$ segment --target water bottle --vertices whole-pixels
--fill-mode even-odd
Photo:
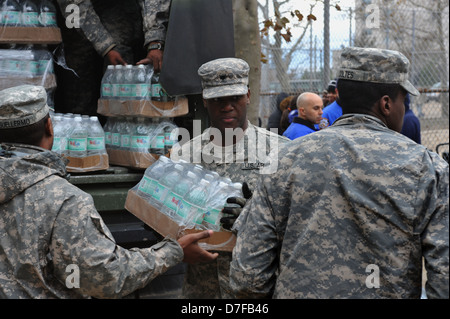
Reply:
[[[21,12],[22,10],[18,2],[14,0],[4,0],[2,3],[1,7],[3,20],[2,21],[2,25],[7,26],[16,26],[20,25],[21,21]]]
[[[132,93],[133,95],[133,91],[136,92],[133,73],[133,66],[131,65],[126,65],[124,70],[123,73],[123,79],[120,91],[120,95],[122,99],[127,100],[131,99],[133,98]]]
[[[145,170],[144,175],[139,184],[137,192],[139,196],[146,198],[148,202],[154,205],[153,197],[152,196],[156,187],[157,187],[158,183],[161,178],[167,171],[172,170],[174,164],[170,159],[164,156],[160,156],[159,159]]]
[[[164,137],[165,135],[164,142],[164,146],[165,148],[164,153],[167,154],[170,152],[174,144],[178,143],[178,136],[179,128],[172,122],[169,123],[172,125],[166,125],[164,128]]]
[[[105,146],[105,134],[103,129],[99,121],[97,116],[91,116],[89,119],[88,133],[87,142],[87,156],[100,155],[106,153]]]
[[[73,120],[74,120],[74,125],[69,137],[68,144],[69,157],[86,157],[87,145],[87,131],[85,126],[83,125],[81,116],[75,116]]]
[[[52,118],[53,130],[54,136],[52,148],[51,150],[56,153],[61,155],[62,154],[61,147],[61,138],[63,134],[62,132],[63,128],[62,123],[62,116],[58,115],[55,114]]]
[[[40,26],[39,19],[39,12],[37,6],[30,0],[22,0],[22,5],[21,24],[26,27],[36,27]]]
[[[152,118],[152,128],[153,126],[152,138],[150,142],[150,153],[158,155],[162,155],[166,154],[165,151],[165,134],[163,125],[160,124],[158,118]]]
[[[223,181],[219,181],[216,187],[212,187],[211,193],[207,203],[207,209],[203,220],[203,224],[207,229],[211,229],[215,231],[220,231],[220,220],[222,217],[222,210],[225,204],[228,197],[231,197],[229,191],[231,187]]]
[[[142,117],[138,117],[135,124],[134,131],[131,137],[131,147],[133,152],[148,153],[150,148],[150,144],[149,131],[150,128],[146,119]]]
[[[121,136],[120,149],[130,151],[131,149],[131,136],[133,131],[132,118],[127,117],[123,118],[123,119],[120,132]]]
[[[46,45],[40,45],[38,51],[37,60],[39,61],[39,65],[38,74],[41,75],[47,76],[48,75],[54,74],[53,56],[52,55],[48,50]]]
[[[175,164],[173,170],[162,176],[160,180],[157,184],[152,194],[155,206],[160,209],[165,199],[169,192],[176,184],[180,179],[182,175],[184,170],[183,166],[179,164]]]
[[[161,212],[167,215],[176,221],[178,216],[176,212],[180,203],[182,199],[197,181],[199,176],[192,171],[188,171],[175,185],[169,192],[165,199],[164,204],[161,208]]]
[[[104,126],[103,125],[103,130],[105,134],[105,147],[109,147],[108,148],[112,145],[112,128],[115,118],[111,117],[108,117],[106,122]]]
[[[121,65],[116,65],[114,68],[114,74],[112,78],[112,90],[113,98],[116,99],[120,99],[121,97],[120,92],[121,94],[121,88],[123,80],[123,66]]]
[[[120,118],[115,118],[115,119],[111,128],[111,149],[114,149],[119,150],[121,145],[121,132],[120,134],[121,126],[121,118],[119,117]]]
[[[144,100],[149,99],[149,97],[151,93],[151,85],[150,81],[148,81],[147,77],[147,73],[144,65],[138,65],[135,74],[134,83],[135,81],[135,86],[134,99],[140,100]]]
[[[62,117],[62,122],[63,130],[62,135],[60,140],[61,146],[61,154],[65,156],[69,156],[69,138],[74,125],[74,122],[71,114],[64,114]]]
[[[153,73],[153,75],[151,79],[151,89],[152,91],[151,100],[155,101],[164,102],[171,100],[171,96],[170,98],[167,93],[162,86],[159,81],[160,79],[160,74],[158,73]]]
[[[200,184],[190,190],[180,203],[178,208],[177,213],[182,221],[180,225],[184,225],[188,228],[203,228],[202,224],[206,210],[206,204],[208,197],[208,190],[210,186],[209,182],[205,179],[201,179]]]
[[[114,65],[108,65],[101,82],[101,98],[106,99],[111,99],[113,95],[112,82],[112,78],[114,74]]]
[[[57,27],[56,13],[56,9],[52,2],[48,0],[42,0],[40,1],[39,12],[39,21],[42,26],[47,27]]]

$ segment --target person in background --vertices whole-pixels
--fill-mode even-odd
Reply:
[[[339,101],[339,94],[337,86],[334,90],[335,94],[335,96],[334,101],[324,108],[322,118],[318,126],[320,130],[328,127],[334,123],[343,113],[342,108]],[[335,81],[336,84],[339,81]]]
[[[329,104],[328,93],[328,91],[327,90],[323,90],[322,93],[322,97],[324,108]]]
[[[251,199],[240,215],[238,236],[230,269],[230,285],[238,298],[319,298],[323,299],[352,298],[386,298],[393,299],[420,298],[422,291],[423,260],[427,274],[426,291],[428,298],[449,298],[449,165],[439,155],[399,133],[402,128],[406,93],[418,95],[418,91],[408,80],[409,60],[398,51],[352,47],[342,49],[338,87],[344,115],[328,128],[301,138],[280,148],[277,173],[261,176]]]
[[[0,223],[1,227],[0,246],[0,298],[20,299],[25,298],[121,298],[145,286],[152,280],[174,266],[183,261],[188,263],[209,262],[217,258],[217,254],[209,253],[198,246],[198,240],[209,237],[212,232],[208,231],[182,237],[178,240],[167,238],[148,248],[143,249],[133,248],[128,250],[117,245],[110,231],[95,208],[92,196],[73,185],[66,178],[66,160],[51,151],[53,140],[53,127],[46,102],[47,96],[44,87],[24,85],[0,91],[0,194]]]
[[[414,141],[419,144],[421,144],[421,128],[420,121],[418,118],[410,108],[410,98],[408,93],[405,99],[405,114],[402,128],[401,133]]]
[[[175,160],[183,159],[191,163],[198,163],[207,169],[216,172],[221,176],[243,184],[243,198],[237,197],[228,198],[228,202],[238,206],[229,210],[225,209],[224,213],[232,216],[222,218],[221,223],[225,229],[238,228],[236,220],[255,187],[262,168],[268,165],[269,153],[277,150],[279,145],[290,142],[287,138],[251,124],[247,118],[247,109],[250,102],[250,91],[248,87],[249,77],[249,66],[246,61],[236,58],[220,58],[208,62],[200,66],[198,73],[202,81],[202,93],[204,105],[207,110],[211,124],[201,135],[197,136],[183,144],[182,140],[172,148],[171,158]],[[216,261],[201,265],[188,265],[183,287],[183,297],[188,298],[233,298],[229,284],[229,267],[231,259],[231,252],[220,252]]]
[[[323,102],[321,97],[314,93],[309,92],[305,92],[300,95],[297,100],[298,117],[295,117],[290,125],[287,130],[282,134],[292,140],[306,135],[318,131],[315,125],[319,124],[322,118],[323,111]]]
[[[283,111],[281,109],[281,103],[284,99],[288,97],[288,93],[282,92],[276,96],[275,104],[276,108],[269,117],[267,127],[268,130],[272,129],[276,129],[275,128],[279,130],[279,128],[281,117]]]
[[[337,90],[337,82],[336,80],[332,80],[328,85],[327,90],[327,100],[328,104],[323,106],[325,107],[328,105],[329,105],[334,102],[337,98],[338,95]]]
[[[298,112],[296,104],[297,99],[300,94],[290,96],[289,104],[284,110],[281,117],[280,122],[280,128],[278,133],[282,136],[283,134],[292,122],[294,117],[298,116]]]

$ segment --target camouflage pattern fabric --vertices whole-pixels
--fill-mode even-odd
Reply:
[[[352,114],[342,116],[333,126],[294,141],[279,150],[279,166],[275,174],[261,176],[256,189],[240,216],[241,222],[230,271],[230,284],[239,298],[266,297],[287,298],[421,298],[423,255],[428,279],[426,286],[427,298],[449,298],[449,205],[448,164],[434,152],[389,129],[376,117]],[[379,270],[379,286],[376,287],[375,269]]]
[[[198,74],[201,78],[203,91],[202,90],[203,99],[210,99],[212,98],[247,94],[248,90],[248,84],[249,66],[247,62],[241,59],[235,58],[219,58],[201,65],[198,70]]]
[[[116,244],[109,230],[96,210],[91,196],[74,186],[63,178],[66,174],[64,161],[53,152],[42,150],[23,157],[0,158],[0,223],[1,227],[0,246],[0,298],[86,298],[90,296],[97,298],[119,298],[143,287],[153,279],[181,261],[183,257],[183,251],[176,241],[167,239],[147,249],[124,249]],[[69,265],[79,267],[79,287],[67,288],[66,279],[73,273]]]
[[[145,40],[144,41],[144,45],[147,46],[151,42],[155,41],[159,41],[164,42],[166,37],[168,25],[170,8],[171,0],[139,0],[139,5],[141,6],[141,10],[143,18],[143,27]]]
[[[192,163],[199,163],[207,169],[216,172],[221,176],[228,177],[234,182],[247,182],[251,190],[255,189],[257,185],[257,181],[260,175],[260,170],[266,163],[264,156],[259,157],[255,160],[252,159],[252,154],[257,152],[252,148],[258,146],[267,150],[267,154],[281,145],[291,141],[286,138],[262,128],[257,127],[248,122],[248,126],[245,137],[232,146],[219,149],[221,153],[214,154],[210,150],[209,132],[211,128],[206,130],[203,134],[196,137],[183,145],[181,149],[177,152],[173,148],[172,159],[183,159]],[[234,298],[229,285],[229,267],[231,260],[231,252],[219,252],[219,257],[213,262],[206,264],[188,265],[183,287],[183,298]],[[248,136],[256,136],[256,141]],[[235,228],[240,228],[236,225],[238,221],[236,221]],[[201,157],[197,158],[200,153]]]
[[[418,90],[408,81],[408,72],[410,65],[409,60],[401,53],[397,51],[374,48],[368,48],[348,47],[343,49],[341,56],[341,61],[338,78],[342,79],[375,83],[400,84],[406,91],[415,96],[420,94]]]

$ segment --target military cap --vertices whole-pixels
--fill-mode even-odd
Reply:
[[[248,94],[248,83],[249,67],[248,63],[241,59],[235,58],[220,58],[206,63],[200,66],[198,73],[202,80],[203,98],[208,99],[228,96]]]
[[[45,90],[42,86],[22,85],[0,91],[0,129],[9,129],[27,126],[35,123],[43,119],[49,112],[49,108],[46,103],[47,99],[47,95]]]
[[[333,81],[330,81],[328,85],[327,92],[331,92],[334,93],[336,88],[337,82],[336,80],[331,80]]]
[[[418,90],[408,81],[408,74],[410,63],[408,59],[403,54],[398,51],[374,48],[347,47],[342,50],[341,57],[341,63],[338,78],[343,79],[357,81],[377,83],[398,84],[403,87],[406,91],[415,96],[419,95]]]

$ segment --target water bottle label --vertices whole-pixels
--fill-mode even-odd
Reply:
[[[70,151],[86,151],[87,149],[87,138],[69,138],[68,146]]]
[[[162,185],[158,182],[156,186],[152,195],[154,199],[159,200],[157,201],[162,201],[167,194],[168,193],[168,189],[164,186]]]
[[[111,145],[112,143],[112,136],[111,132],[105,132],[105,142],[107,145]]]
[[[179,204],[178,211],[177,209],[177,213],[181,218],[185,219],[188,215],[193,205],[188,202],[184,200],[182,200]]]
[[[171,133],[169,132],[170,133],[165,133],[165,137],[164,142],[165,146],[173,146],[174,142],[171,138]]]
[[[182,197],[179,195],[173,192],[170,192],[166,199],[164,203],[165,206],[174,211],[178,210],[177,209],[177,206],[181,203]]]
[[[52,60],[40,60],[39,63],[39,74],[43,74],[47,73],[48,74],[52,74],[54,73],[54,69],[53,65]]]
[[[131,147],[134,148],[139,149],[143,148],[148,149],[150,146],[150,141],[148,136],[132,136],[131,139]]]
[[[25,73],[30,74],[33,76],[34,76],[38,75],[39,71],[39,62],[35,61],[27,61],[22,64],[22,65],[24,69],[23,70]]]
[[[139,185],[138,189],[143,192],[147,194],[152,194],[152,187],[151,189],[152,182],[153,180],[148,177],[144,175]]]
[[[63,151],[67,151],[68,149],[68,138],[66,137],[61,137],[60,140],[60,150]]]
[[[53,151],[57,152],[61,150],[60,148],[61,144],[61,138],[59,137],[54,137],[53,143],[52,150]]]
[[[135,87],[136,91],[135,92],[135,97],[139,98],[140,99],[146,99],[150,96],[151,92],[151,86],[148,84],[137,84]]]
[[[120,143],[121,147],[130,147],[131,144],[131,140],[130,135],[124,134],[122,134],[121,137],[121,141]]]
[[[157,83],[158,84],[153,84],[151,87],[152,95],[150,96],[155,97],[160,97],[162,92],[161,93],[162,89],[162,88],[161,84]]]
[[[34,26],[39,24],[38,12],[25,12],[23,13],[22,14],[22,21],[23,25],[28,26]]]
[[[122,84],[121,87],[120,92],[120,96],[128,98],[133,97],[132,92],[133,94],[133,84]],[[135,88],[134,91],[136,91]]]
[[[112,133],[112,145],[120,147],[121,143],[121,137],[120,133]]]
[[[205,213],[204,218],[205,221],[213,225],[218,225],[218,218],[221,211],[222,210],[216,209],[211,209]]]
[[[112,93],[114,97],[119,97],[120,95],[121,88],[121,84],[112,84]]]
[[[88,137],[87,142],[87,150],[101,150],[105,149],[105,141],[104,137]]]
[[[40,15],[39,19],[41,24],[45,26],[55,26],[57,25],[56,14],[52,12],[42,12]]]
[[[3,13],[3,24],[8,25],[15,25],[19,24],[20,20],[20,12],[16,11],[7,11]]]
[[[112,97],[112,85],[110,84],[102,84],[102,93],[101,91],[102,97]]]
[[[163,149],[165,145],[165,137],[162,135],[158,135],[155,139],[155,148],[159,149]]]

